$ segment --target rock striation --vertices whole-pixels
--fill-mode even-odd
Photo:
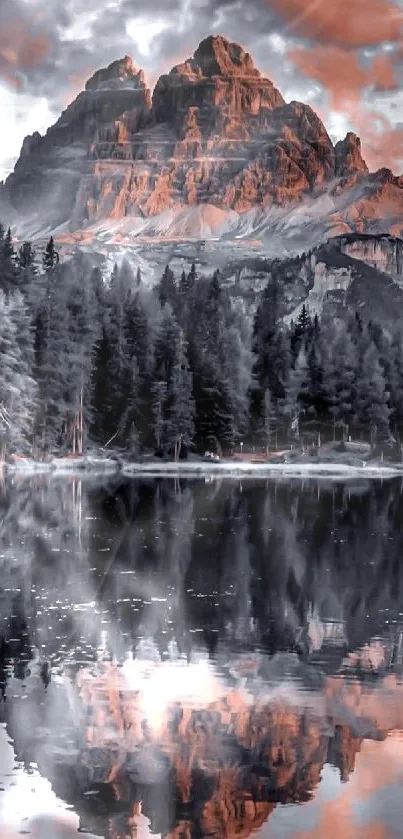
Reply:
[[[86,87],[67,108],[53,126],[42,136],[37,132],[25,138],[20,155],[14,170],[5,183],[0,198],[23,218],[29,217],[39,229],[47,226],[52,229],[70,221],[82,179],[91,175],[93,164],[91,158],[92,143],[105,126],[118,126],[123,115],[128,114],[133,131],[139,130],[147,118],[151,105],[151,93],[146,87],[142,71],[137,70],[132,60],[127,57],[94,74],[87,83]]]
[[[222,36],[210,36],[200,43],[193,56],[158,79],[153,93],[147,88],[142,70],[127,56],[96,72],[44,137],[36,133],[24,141],[19,161],[0,192],[0,201],[13,209],[16,225],[30,221],[32,230],[63,228],[70,231],[93,229],[112,222],[141,234],[148,219],[163,218],[152,230],[155,236],[168,225],[172,236],[176,216],[184,210],[190,217],[181,227],[191,234],[195,207],[208,207],[215,220],[215,234],[234,229],[234,213],[242,224],[246,213],[272,213],[273,209],[291,209],[326,197],[325,228],[331,232],[389,232],[399,236],[403,229],[403,180],[385,169],[371,175],[362,157],[360,140],[352,132],[334,146],[322,122],[310,107],[299,102],[286,103],[271,81],[261,74],[247,51]],[[223,213],[218,222],[216,212]]]

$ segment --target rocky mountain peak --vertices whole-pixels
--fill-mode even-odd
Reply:
[[[174,66],[168,75],[172,77],[179,76],[194,82],[198,80],[207,79],[216,77],[245,79],[249,81],[258,80],[262,78],[259,70],[255,67],[252,57],[238,44],[230,41],[222,35],[208,37],[201,41],[193,56],[181,64]]]
[[[146,86],[143,73],[128,55],[97,71],[44,137],[36,133],[25,140],[19,161],[0,192],[0,202],[11,208],[10,216],[32,217],[35,230],[39,198],[41,202],[41,224],[50,230],[64,224],[74,231],[118,219],[137,230],[168,211],[173,221],[168,234],[192,235],[194,231],[221,230],[239,216],[239,224],[249,230],[245,213],[266,212],[277,206],[283,212],[294,211],[313,202],[322,202],[320,214],[327,232],[342,234],[354,231],[389,232],[399,236],[402,230],[403,178],[395,178],[388,169],[370,175],[362,156],[360,139],[351,132],[334,146],[319,116],[309,106],[294,101],[287,104],[270,79],[261,74],[243,47],[218,34],[203,39],[192,56],[159,78],[152,95]]]
[[[336,143],[335,147],[336,163],[336,175],[342,177],[348,176],[349,174],[359,172],[368,173],[368,167],[362,157],[361,148],[361,140],[354,132],[348,132],[345,138]]]
[[[108,89],[119,88],[144,89],[145,85],[144,72],[138,68],[130,56],[127,55],[122,58],[114,61],[105,68],[98,70],[94,74],[87,82],[85,86],[85,91],[96,91]]]
[[[183,123],[183,116],[187,114],[190,108],[196,108],[200,120],[202,133],[218,134],[227,134],[234,130],[239,137],[240,126],[245,126],[250,117],[258,118],[262,112],[271,111],[285,104],[282,96],[269,79],[263,77],[256,68],[250,55],[238,44],[231,42],[224,37],[219,35],[206,38],[198,46],[193,56],[181,64],[177,65],[166,75],[161,76],[156,85],[153,97],[154,116],[157,122],[170,122]]]
[[[217,75],[230,76],[241,76],[260,77],[260,73],[255,67],[252,57],[245,51],[241,45],[230,41],[222,36],[219,35],[215,36],[209,36],[200,43],[194,54],[193,61],[195,65],[199,68],[204,76],[213,76]]]
[[[42,139],[41,135],[37,130],[31,135],[25,137],[22,145],[20,153],[20,157],[30,156],[40,144]]]

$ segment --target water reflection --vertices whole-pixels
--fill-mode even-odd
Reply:
[[[402,808],[398,791],[403,779],[403,604],[401,560],[403,498],[400,483],[331,484],[310,482],[217,482],[154,480],[95,485],[65,479],[58,481],[42,477],[4,485],[0,501],[2,528],[0,539],[0,658],[1,718],[14,752],[12,767],[0,777],[0,827],[20,829],[47,839],[48,834],[37,818],[68,806],[71,830],[81,829],[108,839],[156,835],[167,837],[282,837],[392,837],[399,834]],[[36,792],[36,810],[24,798],[28,780],[50,800]]]

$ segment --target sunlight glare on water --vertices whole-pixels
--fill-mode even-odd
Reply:
[[[27,834],[36,839],[69,839],[80,834],[107,839],[159,836],[168,839],[255,837],[264,839],[396,839],[400,836],[401,791],[403,783],[403,604],[401,569],[403,498],[400,482],[365,481],[355,486],[334,482],[264,481],[130,480],[115,479],[103,485],[83,482],[78,532],[77,495],[67,480],[44,478],[6,485],[2,498],[3,540],[0,561],[0,738],[0,837],[6,839]]]

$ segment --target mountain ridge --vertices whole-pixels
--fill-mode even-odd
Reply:
[[[46,231],[97,237],[100,227],[114,226],[113,235],[127,241],[150,232],[151,237],[206,238],[229,236],[247,238],[266,227],[260,238],[264,248],[265,236],[277,231],[284,239],[302,236],[312,245],[330,236],[353,232],[403,234],[403,179],[385,168],[371,174],[362,156],[360,140],[352,131],[334,145],[322,121],[310,106],[294,101],[287,103],[271,81],[258,71],[249,52],[222,36],[209,36],[201,42],[192,56],[159,78],[152,92],[146,85],[144,73],[128,55],[95,72],[77,97],[42,137],[38,132],[26,138],[14,170],[0,188],[0,202],[17,232],[35,236]],[[202,225],[194,208],[204,208]],[[245,226],[248,214],[259,217]]]

